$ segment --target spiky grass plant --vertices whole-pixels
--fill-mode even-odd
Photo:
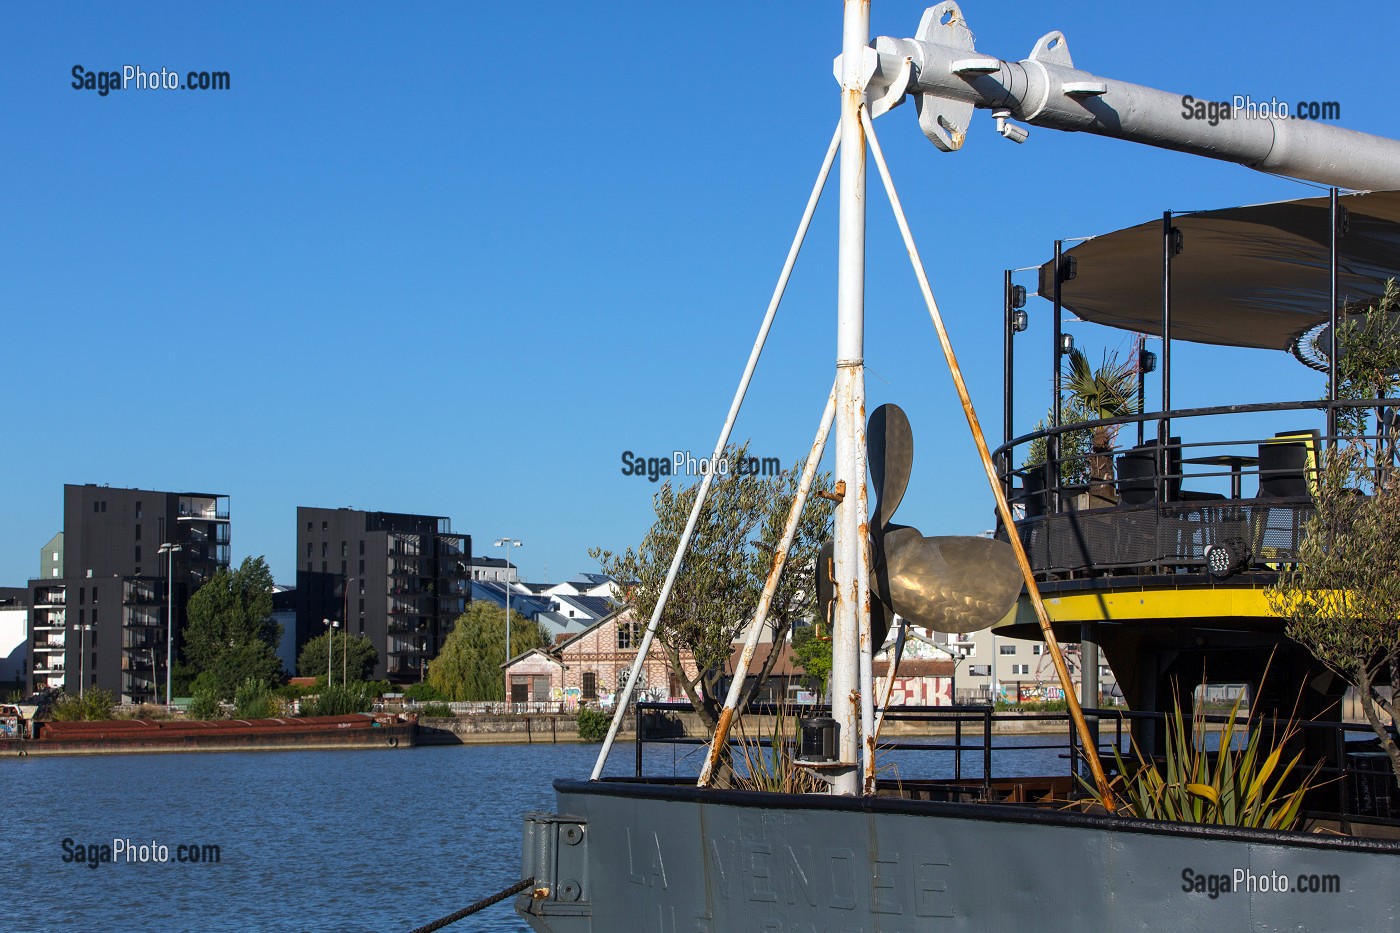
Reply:
[[[742,762],[744,768],[731,768],[731,779],[734,787],[738,789],[778,793],[816,793],[825,789],[823,782],[809,771],[796,764],[796,752],[799,730],[796,711],[783,704],[773,713],[764,743],[763,737],[749,735],[742,717],[738,723],[738,742],[735,763]]]
[[[1322,762],[1296,780],[1301,751],[1285,761],[1286,748],[1302,731],[1293,717],[1266,742],[1264,728],[1249,715],[1242,725],[1238,720],[1242,694],[1235,701],[1219,732],[1219,749],[1209,752],[1204,741],[1209,731],[1205,712],[1198,708],[1192,713],[1190,733],[1185,727],[1179,699],[1165,725],[1167,731],[1164,764],[1144,754],[1133,739],[1134,766],[1129,768],[1116,746],[1114,752],[1119,775],[1110,783],[1121,814],[1158,820],[1281,830],[1296,829],[1305,796],[1314,784]],[[1098,788],[1078,777],[1087,792],[1102,805]],[[1246,735],[1241,749],[1234,748],[1242,730]]]

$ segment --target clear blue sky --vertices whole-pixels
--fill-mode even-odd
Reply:
[[[840,47],[839,2],[741,3],[21,4],[7,7],[0,70],[4,191],[0,199],[0,296],[8,347],[0,377],[11,439],[1,470],[0,582],[16,586],[36,572],[37,549],[61,524],[63,482],[229,493],[235,558],[265,553],[279,581],[292,582],[297,505],[448,514],[484,554],[501,534],[524,540],[518,558],[528,579],[593,570],[586,549],[636,544],[649,526],[651,483],[620,475],[620,453],[709,452],[838,111],[830,60]],[[1045,261],[1054,238],[1100,233],[1178,210],[1310,196],[1314,189],[1233,166],[1111,141],[1034,129],[1023,147],[998,138],[981,112],[963,152],[943,155],[923,139],[910,105],[880,119],[878,127],[989,433],[1000,436],[1000,270]],[[1344,126],[1400,137],[1393,65],[1400,14],[1393,2],[1061,5],[970,1],[964,6],[982,52],[1021,59],[1044,31],[1063,29],[1079,68],[1195,96],[1339,100]],[[870,405],[896,400],[909,411],[918,440],[915,474],[899,518],[932,534],[990,528],[991,504],[881,191],[871,187],[868,350]],[[738,429],[758,451],[790,463],[809,445],[834,362],[834,186],[820,211]],[[1253,354],[1228,367],[1221,351],[1184,346],[1176,352],[1178,404],[1257,400],[1284,384],[1300,399],[1322,391],[1319,378],[1282,354]],[[72,67],[230,71],[227,92],[80,92],[70,87]],[[875,0],[872,34],[913,35],[924,3]],[[1049,366],[1019,386],[1023,427],[1044,409]],[[1030,345],[1043,345],[1047,304],[1032,299]],[[1120,336],[1077,330],[1091,357]]]

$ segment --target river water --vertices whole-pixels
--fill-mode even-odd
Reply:
[[[301,751],[8,758],[0,762],[7,804],[0,844],[6,894],[5,929],[30,931],[187,930],[408,931],[519,881],[521,814],[529,809],[552,809],[552,779],[587,776],[599,748],[595,745],[539,744],[434,747],[400,751]],[[118,840],[166,846],[169,861],[64,862],[64,857]],[[997,774],[1066,773],[1061,748],[997,754]],[[693,774],[700,753],[695,746],[647,745],[647,772]],[[895,752],[887,756],[901,776],[951,776],[951,753]],[[447,928],[454,933],[528,931],[506,902]],[[218,846],[218,863],[177,861],[180,846]],[[612,753],[608,774],[631,774],[634,767],[633,745],[625,743]],[[1011,736],[996,739],[998,746],[1048,745],[1059,737]],[[964,776],[980,776],[980,753],[964,756]]]

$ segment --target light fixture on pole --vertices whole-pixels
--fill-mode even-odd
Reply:
[[[167,645],[166,668],[166,705],[168,710],[172,707],[173,637],[173,618],[174,614],[173,589],[173,557],[176,552],[180,552],[184,550],[183,546],[170,543],[163,543],[158,549],[158,554],[165,554],[167,558]]]
[[[505,660],[508,664],[512,657],[510,648],[511,636],[510,602],[511,592],[511,583],[509,579],[511,566],[510,559],[511,548],[523,546],[521,541],[508,538],[498,538],[493,545],[497,547],[504,547],[506,553],[503,577],[503,584],[505,592],[506,629],[505,636]],[[510,702],[509,675],[507,675],[507,683],[505,689],[505,701]]]
[[[327,627],[327,634],[328,638],[327,649],[327,663],[328,675],[327,688],[333,686],[333,672],[332,667],[334,635],[334,629],[339,627],[339,621],[326,618],[322,621]]]
[[[72,628],[80,632],[80,677],[79,686],[80,698],[84,695],[86,683],[85,664],[86,655],[85,636],[86,632],[92,630],[93,626],[90,623],[74,624]],[[65,675],[65,688],[66,686],[66,673]]]

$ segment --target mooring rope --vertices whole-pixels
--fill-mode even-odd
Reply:
[[[530,877],[490,897],[480,900],[469,906],[423,926],[414,929],[409,933],[432,933],[455,922],[480,911],[524,890],[534,884],[534,878]]]

